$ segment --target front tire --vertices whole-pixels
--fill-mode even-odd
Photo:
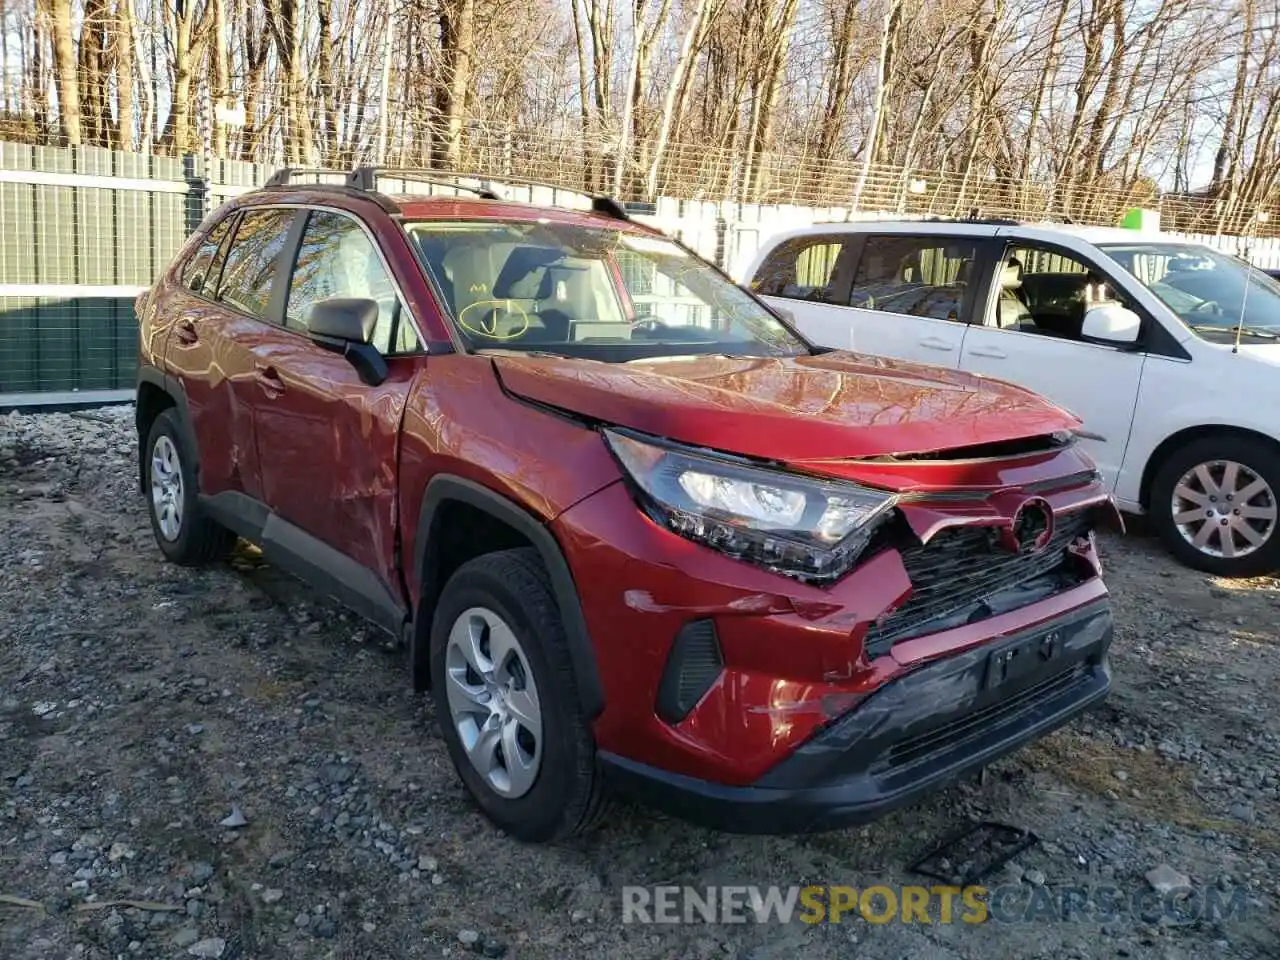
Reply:
[[[193,453],[188,449],[176,410],[169,409],[160,413],[153,423],[146,439],[145,458],[146,469],[145,484],[152,530],[159,548],[170,561],[184,565],[203,565],[224,557],[234,544],[235,536],[203,513],[199,503]]]
[[[563,624],[543,563],[535,550],[524,548],[481,555],[461,566],[444,587],[432,621],[430,648],[431,682],[440,729],[452,760],[467,789],[488,818],[512,836],[531,843],[561,840],[590,827],[602,808],[604,787],[588,725],[581,711]]]
[[[1193,441],[1172,454],[1160,468],[1153,481],[1149,502],[1153,525],[1177,558],[1189,567],[1223,577],[1252,577],[1280,570],[1280,453],[1263,441],[1231,436],[1220,439],[1206,438]]]

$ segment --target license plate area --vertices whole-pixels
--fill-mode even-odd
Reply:
[[[1061,659],[1065,644],[1063,628],[1052,628],[1006,645],[992,652],[987,659],[982,689],[989,690],[1013,683],[1031,674],[1051,672],[1055,661]]]

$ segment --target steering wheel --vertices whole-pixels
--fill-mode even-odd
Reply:
[[[461,310],[457,317],[457,324],[469,334],[487,340],[514,340],[522,336],[529,330],[531,323],[529,316],[521,307],[509,300],[481,300],[471,304]],[[502,331],[503,321],[513,321],[522,325],[511,331]]]
[[[1223,311],[1220,305],[1217,301],[1205,300],[1193,308],[1192,312],[1198,314],[1205,314],[1218,317],[1223,316]]]

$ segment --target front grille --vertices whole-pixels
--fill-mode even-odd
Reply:
[[[868,630],[865,641],[868,657],[880,655],[898,641],[973,621],[1038,600],[1070,585],[1067,547],[1076,539],[1087,534],[1093,525],[1092,511],[1084,510],[1059,516],[1053,536],[1044,550],[1032,555],[1010,553],[996,543],[992,527],[960,527],[943,530],[926,543],[900,549],[902,560],[912,586],[912,593],[905,604]]]
[[[886,760],[890,767],[899,767],[941,750],[958,746],[971,736],[990,729],[1004,719],[1015,715],[1041,702],[1049,700],[1068,690],[1085,677],[1089,669],[1086,663],[1077,663],[1070,668],[1003,698],[985,707],[893,745],[887,753]]]

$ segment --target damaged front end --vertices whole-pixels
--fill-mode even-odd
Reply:
[[[857,507],[870,522],[840,528],[859,531],[852,551],[830,551],[842,568],[833,576],[814,577],[813,553],[766,552],[753,540],[734,539],[719,531],[728,521],[697,525],[654,506],[655,498],[680,486],[682,474],[665,469],[708,471],[706,465],[655,454],[640,469],[633,460],[622,466],[647,479],[613,485],[570,509],[554,525],[573,562],[593,638],[630,637],[627,643],[597,642],[606,690],[607,706],[595,729],[602,749],[632,761],[725,784],[751,784],[821,732],[857,713],[891,686],[913,695],[921,692],[905,678],[965,658],[962,683],[974,687],[945,711],[940,701],[877,745],[912,737],[942,724],[962,741],[965,710],[992,712],[1005,694],[1035,699],[1035,684],[1067,668],[1052,640],[1036,661],[1046,673],[1034,682],[1015,670],[1010,682],[1029,684],[1025,690],[997,685],[980,688],[992,650],[1017,638],[1053,636],[1056,624],[1085,609],[1102,612],[1089,628],[1090,699],[1108,687],[1105,649],[1111,617],[1094,535],[1099,528],[1121,526],[1120,516],[1089,459],[1069,440],[1054,439],[983,457],[917,457],[733,466],[731,481],[762,484],[758,471],[775,470],[777,490],[760,496],[785,507],[790,476],[804,480],[794,489],[818,491],[807,507],[795,502],[795,516],[827,516],[836,500]],[[742,497],[738,487],[700,480],[683,485],[704,499]],[[880,498],[856,502],[847,490],[876,490]],[[1054,716],[1070,714],[1073,692],[1067,691]],[[637,726],[636,710],[652,719]],[[1012,713],[1000,723],[1018,724]]]

